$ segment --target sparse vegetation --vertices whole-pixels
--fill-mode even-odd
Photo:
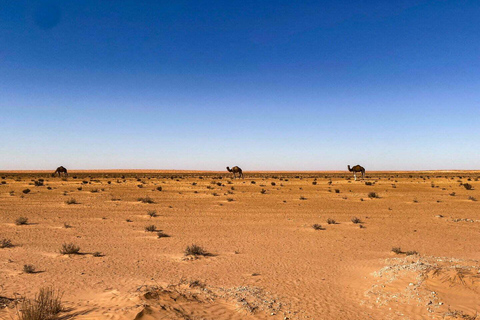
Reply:
[[[0,248],[10,248],[14,247],[14,246],[10,239],[4,238],[0,240]]]
[[[149,225],[145,227],[145,231],[148,232],[155,232],[156,230],[156,226],[154,225]]]
[[[369,192],[368,195],[368,197],[372,199],[377,198],[379,198],[379,195],[375,192]]]
[[[34,266],[32,265],[27,264],[23,266],[23,269],[24,273],[31,274],[36,272],[34,271],[36,271]]]
[[[26,194],[30,193],[31,190],[27,188],[28,189],[24,189],[22,192],[25,194]]]
[[[92,256],[95,257],[103,257],[103,254],[101,252],[97,251],[93,253]]]
[[[312,227],[314,230],[324,230],[320,224],[313,224]]]
[[[69,254],[79,254],[80,250],[80,247],[72,243],[64,243],[62,246],[61,250],[60,248],[60,253],[64,255]]]
[[[353,217],[352,219],[351,217],[351,221],[355,224],[357,224],[361,223],[361,219],[360,219],[357,217]]]
[[[330,218],[328,218],[327,221],[328,224],[336,224],[336,221],[334,219]]]
[[[157,233],[157,237],[159,238],[170,237],[169,235],[161,231],[158,231]]]
[[[154,200],[147,196],[145,197],[141,197],[137,199],[139,201],[143,203],[147,203],[150,204],[155,203]]]
[[[58,319],[58,315],[63,309],[61,299],[62,295],[57,291],[51,288],[42,288],[36,295],[34,299],[24,299],[21,305],[21,311],[19,315],[19,320],[53,320]]]
[[[188,255],[197,256],[204,256],[208,255],[208,252],[203,248],[202,247],[195,244],[193,244],[191,245],[186,247],[185,251],[184,252],[185,256],[190,256]]]
[[[154,210],[149,210],[147,213],[147,215],[151,217],[152,218],[156,217],[157,216],[157,212]]]
[[[463,187],[467,190],[473,190],[473,186],[471,184],[467,183],[463,184]]]
[[[394,247],[390,250],[396,254],[400,254],[403,253],[403,252],[400,247]]]
[[[71,198],[65,201],[65,202],[67,205],[78,204],[78,203],[75,198]]]
[[[27,225],[28,223],[28,218],[22,216],[20,217],[15,220],[15,224],[18,225]]]

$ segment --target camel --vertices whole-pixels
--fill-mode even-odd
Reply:
[[[242,180],[244,178],[242,169],[237,166],[236,166],[231,169],[228,167],[225,168],[228,170],[228,171],[233,173],[234,177],[235,179],[236,177],[236,173],[240,174],[239,175],[239,179],[241,176]]]
[[[354,173],[354,179],[356,182],[356,174],[357,172],[361,172],[362,174],[362,179],[365,179],[365,168],[361,167],[363,166],[357,165],[353,166],[353,168],[350,168],[350,165],[348,165],[348,169],[349,171]]]
[[[62,166],[61,166],[56,169],[56,171],[51,175],[54,176],[55,176],[57,173],[60,177],[62,173],[63,173],[65,177],[68,176],[68,173],[66,168]]]

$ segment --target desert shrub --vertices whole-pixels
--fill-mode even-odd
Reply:
[[[335,189],[335,193],[340,193],[340,190],[339,189]]]
[[[336,224],[336,221],[334,219],[328,218],[327,221],[328,224]]]
[[[400,254],[403,253],[403,252],[400,247],[394,247],[390,250],[396,254]]]
[[[158,231],[157,234],[158,238],[170,237],[169,236],[169,235],[161,231]]]
[[[40,186],[44,186],[44,180],[42,179],[38,179],[40,180],[35,180],[34,183],[34,185],[38,187]]]
[[[158,191],[162,191],[162,187],[160,186],[155,189]]]
[[[298,199],[303,200],[307,200],[307,198],[303,196],[299,196],[301,197]]]
[[[275,182],[271,182],[272,187],[273,186],[276,186],[276,183]]]
[[[11,241],[10,239],[4,238],[0,240],[0,248],[10,248],[14,247],[14,246]]]
[[[463,184],[463,185],[466,190],[472,190],[473,188],[473,186],[471,184],[467,183]]]
[[[355,224],[357,224],[361,223],[361,219],[360,219],[357,217],[353,217],[352,219],[351,217],[351,221]]]
[[[65,202],[67,205],[78,204],[78,203],[75,198],[71,198],[65,201]]]
[[[191,255],[195,256],[200,255],[200,256],[204,256],[208,255],[208,252],[203,248],[195,244],[190,245],[192,246],[187,246],[184,252],[185,256]]]
[[[78,191],[82,191],[83,188],[82,187],[78,187],[77,189]]]
[[[251,184],[256,184],[256,182],[255,181],[251,181]]]
[[[27,264],[23,266],[23,270],[25,274],[26,273],[30,274],[35,273],[35,267],[32,265]]]
[[[233,202],[235,200],[232,198],[227,198],[228,203],[229,202]]]
[[[368,192],[368,197],[373,199],[374,198],[379,198],[379,195],[375,192],[370,192],[369,194]]]
[[[94,193],[98,193],[99,191],[99,190],[95,188],[96,189],[93,189],[89,192]]]
[[[25,194],[28,194],[31,190],[27,188],[28,189],[24,189],[22,192]]]
[[[366,180],[365,185],[370,186],[374,185],[373,184],[372,182],[367,181]]]
[[[61,250],[60,248],[60,253],[64,255],[69,254],[79,254],[80,250],[80,247],[72,243],[64,243],[62,246]]]
[[[58,319],[58,315],[63,309],[60,292],[56,291],[51,288],[42,288],[36,295],[34,299],[24,299],[21,305],[21,312],[19,315],[19,320],[51,320]]]
[[[313,181],[312,184],[313,185],[317,185],[317,181]]]
[[[404,253],[408,256],[412,255],[416,255],[419,253],[416,251],[408,251]]]
[[[267,191],[266,190],[262,188],[263,189],[259,192],[262,194],[265,194]]]
[[[451,196],[455,196],[456,194],[457,193],[453,192],[449,194]]]
[[[418,203],[418,200],[416,199],[413,200],[414,203]]]
[[[472,201],[477,201],[477,199],[475,197],[471,196],[470,195],[468,199]]]
[[[149,225],[145,227],[145,231],[148,232],[155,232],[156,230],[156,226],[154,225]]]
[[[24,217],[20,217],[16,219],[15,222],[16,225],[27,225],[28,223],[28,218]]]
[[[148,213],[146,214],[152,218],[157,216],[157,212],[154,210],[150,210],[147,212]]]
[[[214,193],[211,194],[214,196],[218,196],[218,194],[214,192]]]
[[[143,197],[136,199],[139,201],[143,203],[148,203],[150,204],[155,203],[150,197],[146,196],[147,197]]]
[[[64,228],[71,228],[72,226],[65,222],[64,224]]]
[[[322,226],[319,224],[313,224],[312,227],[314,230],[323,230]]]

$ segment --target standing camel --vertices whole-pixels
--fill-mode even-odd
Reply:
[[[356,182],[356,174],[357,172],[361,172],[362,174],[362,179],[365,179],[365,168],[361,167],[363,166],[357,165],[353,166],[353,168],[350,168],[350,165],[348,165],[348,169],[349,171],[354,173],[354,179]]]
[[[228,170],[228,171],[233,173],[234,177],[235,178],[236,178],[236,174],[237,172],[239,174],[239,178],[244,178],[242,169],[237,166],[235,166],[231,169],[228,167],[225,168]]]
[[[57,174],[59,175],[57,176],[61,176],[62,172],[66,178],[67,175],[68,177],[68,173],[66,168],[62,166],[61,166],[56,169],[56,171],[51,175],[54,176]]]

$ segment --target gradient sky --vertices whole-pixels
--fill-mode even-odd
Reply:
[[[0,170],[23,169],[54,169],[61,164],[70,169],[121,168],[222,170],[227,166],[239,165],[245,170],[346,170],[346,164],[360,164],[371,170],[480,169],[480,1],[408,1],[341,1],[201,1],[2,1],[0,12]]]

